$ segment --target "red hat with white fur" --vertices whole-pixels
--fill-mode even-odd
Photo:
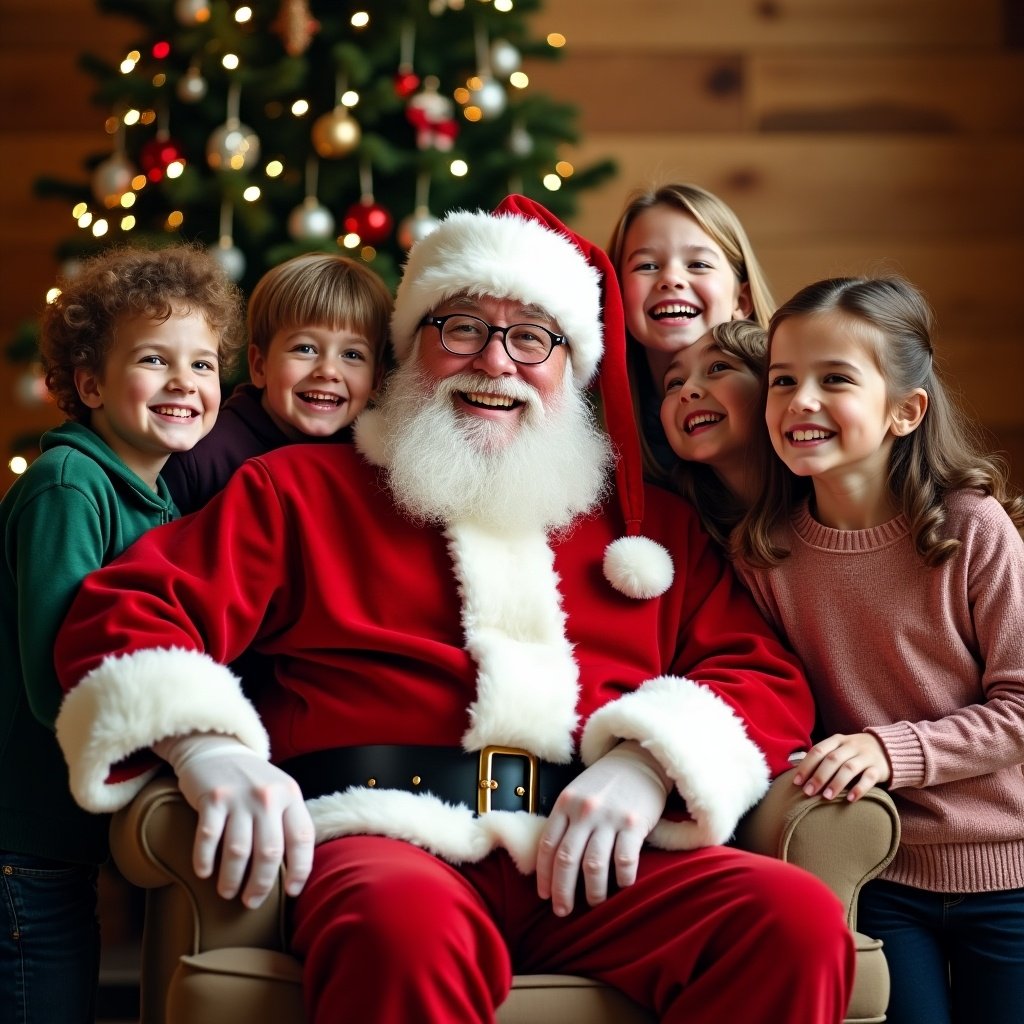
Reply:
[[[625,519],[626,535],[611,543],[605,553],[604,572],[612,586],[629,596],[644,599],[664,594],[673,579],[673,566],[665,547],[640,535],[644,508],[642,463],[627,373],[624,316],[618,284],[609,258],[602,249],[573,232],[541,205],[521,195],[510,195],[492,213],[459,211],[449,214],[436,229],[411,248],[396,297],[392,321],[392,343],[399,362],[408,358],[422,318],[455,294],[510,298],[545,309],[566,336],[574,378],[581,387],[590,383],[600,364],[597,383],[606,427],[616,449],[616,494]]]

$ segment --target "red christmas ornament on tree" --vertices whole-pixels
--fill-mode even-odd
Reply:
[[[420,83],[420,79],[410,67],[401,67],[396,73],[394,79],[394,89],[397,96],[404,99],[410,97],[419,87]]]
[[[383,243],[390,236],[393,225],[393,216],[384,206],[372,200],[361,199],[347,210],[343,222],[345,232],[358,235],[363,243],[374,246]]]
[[[139,155],[139,162],[142,169],[149,181],[155,183],[163,179],[170,164],[175,162],[186,163],[186,153],[180,143],[168,137],[161,138],[157,137],[144,144],[141,148]]]

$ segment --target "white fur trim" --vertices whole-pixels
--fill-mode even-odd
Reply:
[[[269,757],[269,740],[258,715],[241,690],[237,676],[204,653],[177,648],[154,648],[106,658],[65,696],[56,721],[57,738],[68,764],[72,795],[84,809],[94,812],[112,812],[130,801],[154,772],[118,784],[106,784],[111,768],[135,752],[148,748],[159,739],[203,730],[234,736],[263,757]]]
[[[743,723],[730,706],[709,689],[684,677],[660,676],[645,683],[638,689],[599,709],[589,718],[581,741],[581,757],[589,766],[621,740],[637,740],[658,759],[684,798],[692,821],[674,822],[662,819],[647,840],[664,849],[691,849],[729,841],[741,816],[759,801],[769,787],[769,771],[763,752],[749,739]]]
[[[366,409],[357,417],[353,426],[353,437],[356,450],[372,465],[380,467],[385,465],[386,455],[385,446],[381,432],[382,417],[378,409]]]
[[[470,725],[461,742],[468,752],[495,744],[526,748],[545,760],[568,763],[573,754],[573,735],[577,725],[578,669],[567,637],[553,554],[542,532],[517,535],[500,534],[478,525],[465,523],[451,525],[446,531],[462,603],[462,618],[467,650],[477,664],[477,698],[469,707]]]
[[[573,241],[536,220],[518,214],[494,215],[490,213],[460,211],[449,214],[434,231],[411,248],[397,293],[392,318],[392,344],[399,362],[407,358],[422,317],[458,293],[514,299],[541,307],[553,317],[568,340],[574,376],[582,386],[590,382],[602,354],[601,276]]]
[[[609,544],[605,551],[603,563],[604,575],[614,588],[627,596],[639,599],[648,599],[659,596],[668,590],[674,577],[674,568],[670,554],[665,547],[649,538],[638,536],[621,537]]]
[[[317,844],[342,836],[360,834],[386,836],[415,844],[453,864],[478,862],[499,846],[508,851],[520,872],[530,875],[535,869],[538,843],[546,818],[524,812],[492,811],[478,817],[466,806],[447,803],[430,793],[414,794],[405,791],[351,787],[343,792],[326,795],[306,802],[315,824]]]

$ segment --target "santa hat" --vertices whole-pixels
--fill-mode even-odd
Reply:
[[[448,215],[437,228],[411,248],[396,297],[392,321],[392,346],[400,363],[409,356],[422,318],[456,294],[509,298],[540,307],[552,316],[567,339],[573,375],[581,387],[590,384],[599,365],[598,385],[605,424],[617,452],[616,491],[627,534],[610,544],[604,555],[604,573],[613,587],[633,598],[651,598],[665,592],[671,584],[674,569],[665,547],[641,535],[644,506],[642,462],[627,373],[624,314],[614,268],[604,250],[571,231],[543,206],[525,197],[512,194],[491,213],[458,211]]]

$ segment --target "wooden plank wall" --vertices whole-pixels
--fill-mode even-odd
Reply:
[[[1024,375],[1024,326],[1012,303],[1020,298],[1024,256],[1024,20],[1021,0],[974,0],[967,14],[959,0],[549,0],[533,21],[537,34],[558,30],[569,39],[562,62],[529,64],[533,85],[579,107],[582,144],[564,153],[578,162],[611,155],[621,166],[618,179],[585,195],[575,228],[604,242],[626,195],[635,186],[671,180],[694,181],[720,194],[741,215],[780,300],[817,277],[893,268],[922,286],[937,309],[942,362],[1012,465],[1018,486],[1024,483],[1024,406],[1017,394]],[[80,173],[84,154],[103,149],[102,112],[88,103],[90,81],[75,66],[85,48],[115,59],[134,34],[130,25],[100,14],[81,0],[0,0],[0,344],[20,319],[34,315],[56,270],[52,248],[71,231],[69,211],[31,196],[31,183],[39,174]],[[11,434],[39,429],[55,419],[52,409],[26,407],[6,362],[0,362],[0,452],[6,452]],[[10,478],[0,461],[0,492]]]

